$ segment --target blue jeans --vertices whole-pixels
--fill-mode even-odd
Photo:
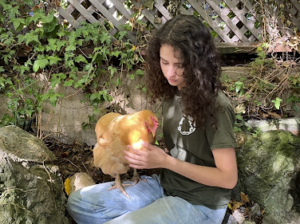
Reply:
[[[127,198],[120,190],[116,189],[108,191],[112,184],[112,182],[89,186],[74,192],[69,196],[67,207],[69,213],[78,224],[100,224],[104,223],[111,224],[194,224],[221,224],[226,211],[226,207],[214,210],[201,205],[193,205],[183,199],[178,197],[166,196],[163,193],[163,189],[159,183],[159,178],[156,174],[151,177],[142,175],[142,179],[146,179],[146,182],[140,181],[134,186],[125,187],[126,192],[131,198]]]

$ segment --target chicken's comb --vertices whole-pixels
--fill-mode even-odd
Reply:
[[[157,119],[154,118],[156,117],[150,116],[150,118],[154,124],[154,125],[158,126],[158,122]]]

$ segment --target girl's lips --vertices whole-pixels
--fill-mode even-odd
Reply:
[[[176,80],[172,79],[168,79],[168,81],[172,83],[176,82]]]

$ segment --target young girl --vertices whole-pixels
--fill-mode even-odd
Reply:
[[[84,188],[71,194],[68,200],[68,211],[77,223],[81,224],[102,223],[131,224],[135,223],[142,224],[193,224],[221,224],[230,198],[230,191],[237,183],[237,167],[234,147],[236,146],[233,130],[235,116],[231,105],[221,90],[221,84],[219,79],[221,72],[214,43],[209,31],[199,20],[192,16],[178,15],[164,24],[155,34],[148,44],[146,60],[148,65],[147,72],[147,81],[148,89],[152,94],[153,99],[163,100],[163,131],[165,143],[170,152],[170,156],[157,146],[144,143],[148,151],[135,150],[132,146],[128,146],[135,154],[125,151],[126,157],[132,168],[143,169],[162,168],[159,177],[155,175],[151,177],[143,176],[147,181],[141,181],[133,187],[127,187],[126,192],[131,196],[130,200],[118,190],[107,191],[111,183],[100,184]]]

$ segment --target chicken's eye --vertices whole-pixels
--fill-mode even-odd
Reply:
[[[148,133],[151,133],[151,131],[147,123],[148,122],[144,122],[146,128]]]

